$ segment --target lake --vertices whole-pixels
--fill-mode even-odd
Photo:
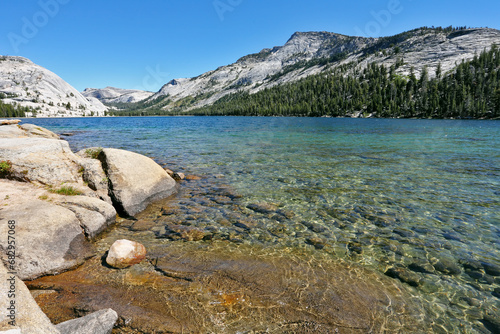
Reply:
[[[237,244],[251,244],[290,249],[307,249],[335,261],[346,261],[383,274],[402,283],[403,289],[424,306],[426,321],[434,332],[461,332],[484,333],[493,332],[498,328],[500,313],[500,121],[312,118],[216,117],[157,117],[125,118],[85,118],[25,119],[24,122],[40,125],[58,133],[73,133],[66,137],[74,151],[93,146],[121,148],[144,154],[173,170],[201,177],[199,182],[182,182],[184,196],[175,203],[175,218],[210,234],[210,238],[190,243],[205,243],[209,240],[224,240]],[[167,216],[153,230],[156,238],[175,240],[169,227],[174,218]],[[190,201],[196,205],[196,213],[190,205]]]

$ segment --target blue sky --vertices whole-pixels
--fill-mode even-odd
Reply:
[[[101,88],[107,86],[157,91],[169,79],[195,76],[233,62],[246,54],[258,52],[263,48],[283,45],[295,31],[330,31],[348,35],[387,36],[422,26],[462,26],[500,28],[500,0],[461,1],[397,0],[374,1],[296,0],[146,0],[142,1],[120,0],[17,0],[1,2],[0,7],[0,54],[24,56],[56,73],[80,91],[87,87]]]

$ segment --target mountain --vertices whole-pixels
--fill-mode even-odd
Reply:
[[[42,67],[23,57],[5,56],[0,56],[0,102],[5,105],[14,105],[17,107],[27,107],[26,116],[48,117],[87,116],[103,116],[108,108],[101,103],[98,99],[91,97],[85,97],[61,78],[52,72]]]
[[[241,58],[233,64],[223,66],[193,78],[173,79],[162,87],[158,92],[134,107],[136,110],[141,107],[144,111],[161,109],[166,112],[182,112],[212,104],[228,94],[243,92],[255,93],[264,89],[296,81],[312,75],[330,71],[337,67],[349,65],[353,74],[359,73],[370,64],[384,65],[388,68],[393,65],[397,65],[396,74],[407,77],[413,72],[418,78],[425,67],[431,78],[439,65],[443,73],[450,71],[463,61],[470,60],[476,55],[495,44],[500,45],[500,30],[485,28],[466,29],[462,28],[430,28],[424,27],[389,37],[370,38],[347,36],[329,32],[297,32],[283,45],[261,51]]]
[[[131,103],[138,102],[147,98],[153,95],[155,93],[146,91],[136,90],[130,90],[111,87],[108,87],[100,89],[90,88],[85,89],[81,94],[86,97],[91,97],[99,99],[102,103]]]

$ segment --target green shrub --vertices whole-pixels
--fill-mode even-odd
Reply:
[[[93,159],[97,159],[99,155],[102,151],[103,150],[100,146],[99,148],[86,149],[85,152],[86,156]]]
[[[7,160],[8,161],[0,161],[0,177],[5,177],[11,174],[12,172],[12,164],[11,162]]]
[[[62,186],[61,188],[57,189],[49,189],[50,192],[62,195],[72,196],[81,195],[82,193],[71,186]]]

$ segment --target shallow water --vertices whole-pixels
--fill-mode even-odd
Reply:
[[[152,117],[146,118],[32,119],[25,121],[46,127],[58,133],[73,132],[74,136],[66,137],[74,150],[95,146],[122,148],[148,155],[173,170],[201,176],[201,180],[182,182],[182,192],[161,214],[150,217],[150,244],[167,240],[205,242],[221,240],[240,245],[276,246],[280,249],[308,249],[333,259],[355,263],[400,280],[405,290],[421,302],[426,311],[425,320],[434,332],[494,333],[499,327],[500,310],[500,121],[417,120],[233,117]]]

